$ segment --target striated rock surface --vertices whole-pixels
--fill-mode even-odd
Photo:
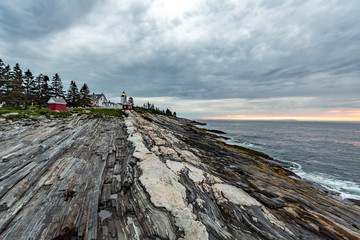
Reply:
[[[327,196],[325,192],[304,182],[295,175],[275,164],[267,155],[235,146],[228,145],[195,126],[193,122],[185,119],[172,119],[163,116],[130,114],[123,119],[111,118],[74,117],[67,120],[44,120],[22,123],[0,123],[0,239],[360,239],[360,206],[343,202]]]

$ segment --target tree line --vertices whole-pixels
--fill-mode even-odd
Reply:
[[[41,107],[45,106],[50,97],[60,97],[65,98],[68,106],[73,107],[81,107],[91,106],[90,93],[88,85],[84,83],[79,91],[75,81],[70,81],[70,87],[66,93],[63,89],[63,83],[58,73],[54,74],[50,82],[50,78],[42,73],[35,77],[29,69],[24,74],[17,62],[12,69],[9,65],[5,65],[3,61],[0,58],[0,103],[5,102],[7,106],[12,106],[28,108],[28,106],[33,105]]]
[[[152,113],[154,113],[170,116],[175,116],[176,118],[176,112],[172,112],[168,107],[166,110],[161,110],[157,107],[154,106],[154,104],[152,104],[150,102],[144,103],[142,107],[140,107]]]

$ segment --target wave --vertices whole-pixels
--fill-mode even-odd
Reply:
[[[349,199],[349,198],[353,199],[360,200],[360,184],[347,180],[342,180],[330,175],[322,173],[316,172],[310,172],[304,171],[302,165],[298,163],[281,159],[280,159],[275,156],[275,158],[282,162],[287,163],[282,167],[284,167],[293,172],[303,179],[319,184],[325,188],[331,191],[338,193],[342,199]],[[245,141],[240,140],[235,138],[230,138],[232,139],[226,140],[226,143],[234,145],[237,145],[255,150],[263,149],[265,148],[260,145]],[[317,164],[330,165],[334,164],[325,164],[320,162]],[[331,167],[337,167],[335,165]]]
[[[357,183],[351,181],[338,179],[333,176],[322,173],[316,172],[312,173],[308,172],[305,172],[300,164],[283,160],[282,161],[290,164],[289,170],[293,171],[297,175],[306,180],[317,183],[329,190],[339,193],[341,198],[344,199],[348,198],[360,200],[360,185]]]
[[[261,148],[263,147],[247,142],[246,142],[239,143],[245,147],[254,148]]]
[[[230,138],[232,139],[227,140],[226,143],[234,145],[236,145],[252,149],[262,149],[263,147],[259,145],[244,141],[240,141],[236,139]]]

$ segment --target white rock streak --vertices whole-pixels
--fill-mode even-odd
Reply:
[[[222,202],[226,201],[230,201],[239,205],[246,206],[250,206],[254,205],[256,206],[260,206],[263,211],[265,217],[272,223],[276,225],[282,229],[293,235],[293,233],[287,228],[286,227],[284,223],[280,221],[273,215],[260,203],[243,190],[234,186],[226,184],[214,184],[212,187],[215,197],[219,203]]]
[[[128,130],[129,136],[128,140],[132,142],[135,147],[134,157],[140,160],[138,164],[143,173],[140,177],[141,182],[151,197],[151,200],[155,206],[164,207],[174,215],[177,226],[185,231],[185,239],[208,239],[208,234],[204,225],[200,222],[195,220],[196,216],[192,211],[191,204],[186,201],[186,190],[184,186],[178,182],[180,173],[187,168],[189,177],[195,184],[201,184],[203,188],[208,192],[212,190],[218,204],[228,201],[232,202],[241,206],[257,206],[261,207],[265,217],[271,222],[289,233],[293,234],[286,226],[267,210],[263,205],[240,188],[230,185],[213,175],[206,173],[207,181],[205,177],[204,171],[197,167],[202,165],[198,157],[188,150],[180,149],[173,144],[174,142],[178,143],[181,141],[176,137],[142,118],[138,117],[133,113],[125,122]],[[157,146],[153,147],[150,152],[145,146],[139,130],[134,125],[135,121],[147,133]],[[179,161],[167,160],[165,164],[157,157],[161,154],[165,154]],[[172,147],[164,146],[165,142],[155,134],[155,130],[161,134]],[[198,204],[203,201],[201,199],[197,199]]]
[[[141,134],[137,132],[133,124],[134,116],[130,115],[125,121],[128,130],[129,136],[128,140],[132,142],[135,147],[134,157],[139,158],[138,167],[142,170],[142,174],[139,179],[149,194],[154,205],[158,207],[165,207],[174,217],[176,226],[183,230],[185,235],[183,239],[208,239],[208,234],[204,225],[200,222],[195,220],[189,205],[186,200],[186,190],[184,186],[178,182],[176,174],[172,171],[162,162],[159,159],[155,154],[150,152],[145,146],[142,139]]]
[[[221,203],[226,201],[230,201],[236,204],[240,205],[249,206],[254,205],[261,206],[261,204],[244,191],[243,190],[231,185],[225,184],[214,184],[212,187],[215,197],[216,198],[218,203]]]

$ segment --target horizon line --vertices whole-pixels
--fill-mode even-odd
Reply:
[[[270,121],[268,120],[277,121],[314,121],[335,122],[360,122],[360,118],[355,118],[347,117],[349,118],[343,117],[345,118],[337,117],[299,117],[289,116],[285,117],[273,116],[217,116],[213,117],[200,117],[195,119],[204,120],[255,120]]]

